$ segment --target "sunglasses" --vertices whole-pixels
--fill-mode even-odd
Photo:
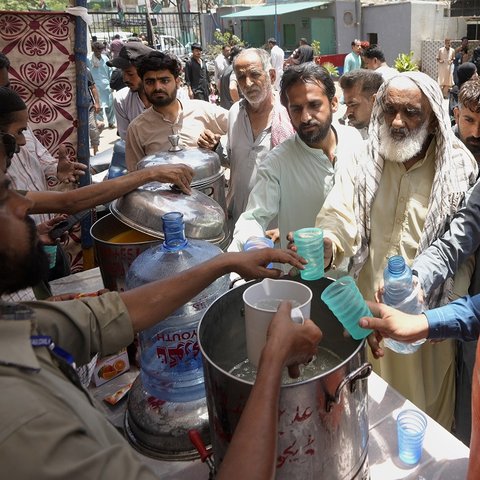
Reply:
[[[8,133],[0,131],[0,139],[4,147],[7,160],[11,160],[17,149],[16,137]]]

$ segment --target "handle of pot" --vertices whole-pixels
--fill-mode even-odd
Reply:
[[[208,187],[210,188],[204,188],[202,189],[202,193],[203,193],[209,197],[213,197],[215,191],[213,187]]]
[[[355,370],[349,373],[340,383],[337,388],[333,397],[330,396],[327,400],[326,411],[330,412],[334,404],[339,404],[340,400],[341,393],[343,389],[346,385],[350,385],[350,392],[354,392],[356,387],[356,382],[363,379],[367,378],[371,374],[372,370],[372,366],[369,362],[365,363]]]

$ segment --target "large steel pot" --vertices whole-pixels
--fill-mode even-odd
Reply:
[[[214,151],[199,148],[197,149],[183,149],[179,144],[179,135],[168,135],[172,146],[168,152],[160,152],[144,157],[138,164],[136,169],[140,169],[155,165],[164,164],[175,164],[182,163],[190,166],[194,170],[194,175],[191,186],[196,189],[215,200],[222,208],[227,217],[225,189],[225,179],[224,170],[221,164],[219,156]]]
[[[104,285],[108,290],[124,291],[126,275],[131,264],[142,252],[161,243],[162,240],[134,230],[124,223],[120,222],[114,215],[108,214],[95,222],[91,228],[91,235],[94,240],[96,259],[100,269]]]
[[[371,365],[366,361],[365,340],[359,341],[344,337],[342,327],[320,298],[321,292],[332,280],[321,279],[313,282],[303,282],[311,288],[314,294],[311,309],[311,317],[324,333],[321,345],[337,354],[343,360],[337,367],[306,381],[282,386],[279,404],[279,427],[276,478],[288,480],[295,479],[305,480],[323,478],[330,480],[368,479],[367,450],[368,446],[367,377],[371,371]],[[226,293],[211,305],[200,322],[198,336],[200,348],[203,355],[205,382],[212,443],[217,467],[222,461],[251,389],[252,383],[228,374],[230,370],[246,358],[245,335],[242,293],[253,282],[249,282]]]

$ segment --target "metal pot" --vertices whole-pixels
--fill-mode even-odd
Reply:
[[[321,292],[332,280],[324,279],[306,283],[298,277],[298,281],[307,284],[314,293],[311,308],[311,317],[322,330],[324,335],[320,346],[332,351],[341,358],[341,363],[333,369],[305,381],[281,386],[279,406],[277,466],[276,478],[289,480],[296,478],[304,480],[322,478],[333,480],[361,479],[368,478],[367,451],[368,447],[367,378],[371,371],[371,365],[366,362],[365,340],[357,341],[343,336],[343,328],[320,298]],[[198,336],[200,348],[203,355],[205,382],[212,443],[217,467],[221,463],[252,387],[253,383],[233,376],[228,372],[246,358],[245,333],[242,293],[253,281],[226,293],[211,305],[200,322]]]
[[[143,158],[137,165],[137,169],[140,169],[155,165],[164,164],[175,164],[182,163],[191,167],[194,171],[194,175],[191,186],[212,198],[221,206],[227,217],[227,212],[225,190],[225,181],[224,170],[221,165],[220,159],[215,152],[201,148],[184,150],[179,145],[179,135],[169,135],[169,139],[172,145],[168,152],[158,152]]]
[[[103,281],[105,287],[111,290],[121,291],[125,291],[125,278],[128,270],[133,261],[144,251],[153,246],[160,244],[162,240],[134,230],[125,224],[116,219],[112,214],[108,214],[97,221],[92,225],[90,233],[94,240],[96,259],[99,266]]]

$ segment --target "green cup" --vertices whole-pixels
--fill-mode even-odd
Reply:
[[[57,246],[56,244],[54,245],[44,245],[43,248],[45,252],[47,255],[49,262],[49,269],[50,269],[54,268],[56,264],[57,250]]]

